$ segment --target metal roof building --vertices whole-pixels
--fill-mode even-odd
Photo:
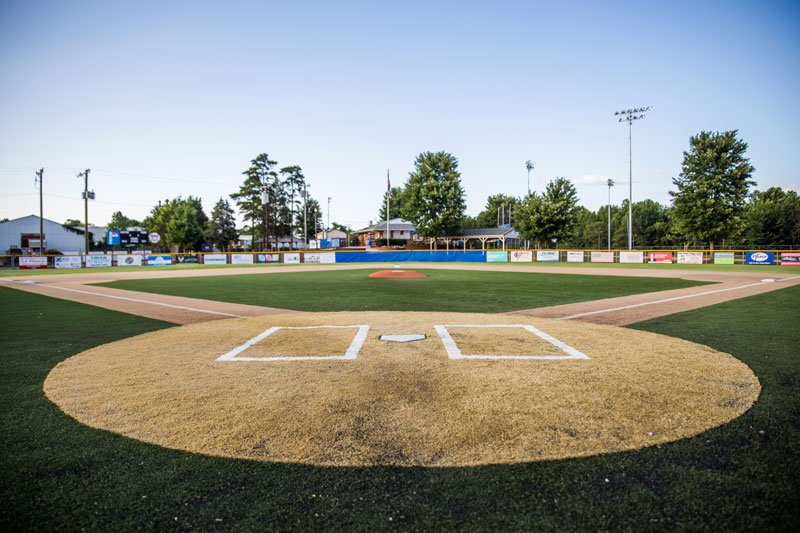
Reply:
[[[12,248],[39,254],[39,217],[35,215],[28,216],[0,223],[0,254],[8,254]],[[47,219],[42,219],[44,238],[44,250],[53,249],[63,252],[84,252],[84,237],[82,229],[73,231],[66,228],[61,224]]]

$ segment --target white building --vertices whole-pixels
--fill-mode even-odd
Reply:
[[[0,223],[0,254],[9,254],[12,249],[21,250],[25,253],[37,253],[49,249],[64,252],[84,252],[84,241],[83,228],[72,230],[65,228],[62,224],[45,219],[42,220],[42,227],[44,242],[44,246],[40,248],[39,239],[39,217],[34,215],[28,216]]]

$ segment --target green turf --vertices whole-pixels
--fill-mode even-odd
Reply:
[[[49,370],[60,361],[87,348],[137,333],[169,326],[164,323],[0,287],[3,372],[0,376],[0,399],[2,403],[0,528],[17,531],[171,529],[194,530],[381,530],[396,527],[405,530],[747,530],[792,531],[798,528],[800,441],[800,366],[798,362],[800,285],[786,289],[638,324],[637,328],[693,339],[734,354],[753,368],[764,387],[756,407],[732,423],[687,440],[639,451],[566,461],[467,468],[326,468],[220,459],[160,448],[80,425],[43,397],[42,384]]]
[[[429,277],[418,279],[369,278],[369,274],[379,269],[346,270],[259,274],[240,276],[224,276],[118,281],[101,284],[108,287],[304,311],[370,311],[389,310],[404,311],[503,312],[702,285],[702,282],[679,279],[532,273],[417,269]]]

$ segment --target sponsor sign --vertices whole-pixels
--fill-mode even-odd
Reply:
[[[681,264],[703,264],[703,252],[677,252],[677,262]]]
[[[735,259],[734,256],[734,252],[714,252],[714,264],[734,264]]]
[[[148,266],[163,266],[172,264],[172,260],[171,255],[148,255],[146,258]]]
[[[35,257],[19,256],[19,269],[47,269],[47,257]]]
[[[614,263],[614,252],[608,251],[604,252],[592,251],[591,254],[591,263]]]
[[[82,268],[82,258],[79,256],[56,256],[54,261],[56,269],[65,268]]]
[[[509,253],[511,262],[532,262],[533,258],[533,251],[513,251]]]
[[[307,264],[312,264],[320,263],[320,254],[315,252],[311,252],[313,253],[304,253],[303,256],[303,262]]]
[[[800,265],[800,252],[781,252],[781,265]]]
[[[537,262],[559,262],[559,252],[550,250],[538,250],[537,253]]]
[[[584,262],[584,251],[567,251],[567,262]]]
[[[644,252],[638,251],[620,251],[619,254],[619,263],[627,263],[631,264],[638,263],[640,264],[644,262]]]
[[[148,241],[152,244],[156,244],[161,241],[160,240],[160,236],[157,232],[153,232],[148,235]]]
[[[329,253],[321,253],[320,256],[320,263],[325,264],[331,264],[336,262],[335,253],[331,252],[327,252]]]
[[[256,254],[256,263],[280,263],[280,258],[279,254],[264,253]]]
[[[142,266],[142,260],[143,256],[140,254],[130,255],[116,255],[117,262],[117,266],[119,267],[138,266]]]
[[[647,258],[648,256],[648,263],[672,263],[673,259],[673,252],[649,252]]]
[[[112,256],[108,255],[87,255],[86,258],[86,268],[103,267],[112,267]]]
[[[504,251],[486,251],[486,262],[508,262],[508,252]]]
[[[107,244],[110,245],[119,245],[120,243],[120,232],[115,230],[110,230],[107,234]]]
[[[746,264],[766,265],[770,265],[774,264],[774,252],[746,252]]]
[[[205,254],[203,257],[203,264],[227,264],[226,254]]]
[[[231,264],[254,264],[254,254],[250,253],[237,253],[235,254],[231,254]]]
[[[199,263],[199,256],[196,254],[176,254],[174,257],[174,264],[195,264]]]
[[[300,254],[298,253],[285,253],[283,256],[283,262],[286,264],[299,264],[300,262]]]

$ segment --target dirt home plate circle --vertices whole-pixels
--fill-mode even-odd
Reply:
[[[265,461],[347,466],[382,465],[457,466],[524,462],[585,456],[636,449],[692,436],[738,417],[753,405],[761,388],[751,369],[730,355],[678,339],[623,328],[514,316],[473,314],[372,312],[368,313],[297,313],[203,323],[158,331],[97,347],[70,358],[53,368],[44,385],[45,394],[67,414],[88,425],[161,446],[205,454]]]

